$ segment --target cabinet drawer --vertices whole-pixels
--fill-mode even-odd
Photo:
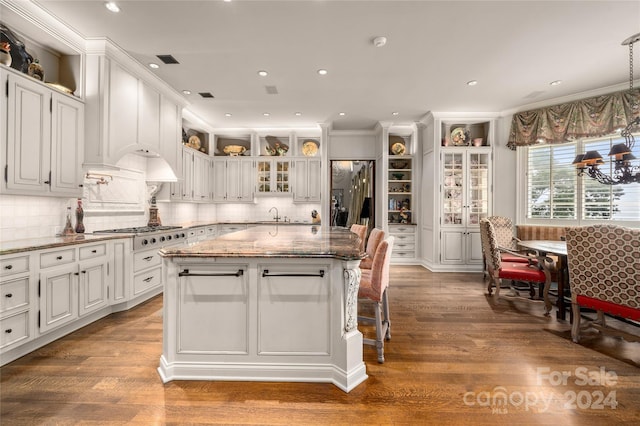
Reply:
[[[408,251],[401,250],[397,250],[393,249],[391,257],[394,258],[411,258],[409,259],[415,258],[415,251],[406,250]]]
[[[394,248],[400,243],[410,244],[415,244],[415,235],[411,234],[392,234],[393,237],[394,235]]]
[[[134,296],[154,287],[156,287],[162,284],[162,268],[158,267],[146,272],[135,275],[134,278],[133,292]]]
[[[8,311],[17,309],[28,306],[29,302],[29,277],[22,278],[0,283],[0,314]]]
[[[107,250],[106,243],[99,244],[83,246],[79,248],[79,256],[80,260],[90,259],[106,255]]]
[[[414,234],[415,232],[415,226],[406,226],[399,225],[395,226],[389,226],[389,233],[394,234]]]
[[[134,254],[134,272],[137,272],[146,269],[150,267],[159,265],[162,263],[162,259],[158,252],[154,250],[150,251],[140,252]]]
[[[407,243],[400,241],[395,240],[397,241],[394,242],[392,253],[395,251],[407,251],[407,250],[411,251],[415,251],[415,245],[413,242]]]
[[[40,254],[40,268],[46,268],[54,266],[62,265],[74,262],[76,260],[75,255],[75,251],[76,250],[73,248],[68,249],[45,253]]]
[[[4,258],[0,260],[0,275],[5,276],[29,271],[29,255],[20,256],[11,258]]]
[[[29,310],[0,320],[0,350],[8,346],[27,339],[29,338]]]

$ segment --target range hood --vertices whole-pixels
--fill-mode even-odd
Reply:
[[[157,156],[155,157],[147,156],[146,163],[147,161],[146,174],[145,180],[148,182],[177,182],[178,178],[173,171],[166,161],[161,157]]]

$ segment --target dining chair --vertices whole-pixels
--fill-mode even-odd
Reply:
[[[480,234],[483,254],[487,261],[487,268],[489,277],[490,277],[487,290],[490,296],[492,293],[492,287],[495,286],[495,296],[497,301],[499,299],[501,283],[502,279],[525,282],[531,286],[534,284],[543,284],[543,296],[545,307],[545,315],[549,315],[552,306],[549,300],[548,295],[550,284],[550,274],[548,266],[554,261],[547,257],[538,257],[539,261],[532,257],[524,255],[499,247],[495,230],[491,222],[484,217],[480,222]],[[502,259],[502,253],[508,253],[512,256],[525,259],[527,263],[523,262],[506,261]],[[519,296],[518,290],[511,284],[511,296]],[[546,263],[547,268],[542,265],[541,261]]]
[[[574,342],[579,342],[581,329],[581,307],[597,310],[597,319],[586,324],[595,328],[624,338],[630,341],[640,341],[640,336],[606,326],[605,313],[634,321],[640,321],[640,229],[635,229],[612,225],[591,225],[580,227],[566,227],[567,256],[573,318],[571,334]]]
[[[378,245],[386,238],[386,233],[382,229],[374,228],[370,231],[366,246],[366,257],[361,260],[360,267],[362,269],[371,269],[373,262],[373,258],[377,249]]]
[[[371,269],[366,269],[362,271],[358,296],[361,305],[368,302],[373,304],[375,317],[373,318],[362,315],[358,315],[358,321],[364,323],[375,324],[376,332],[376,339],[362,337],[364,344],[376,346],[379,363],[384,363],[384,341],[391,338],[388,294],[390,261],[394,238],[393,236],[389,236],[379,244],[375,252]]]
[[[365,245],[366,237],[368,229],[367,226],[363,225],[356,224],[352,224],[349,230],[359,236],[360,242],[359,251],[362,253],[365,249]]]

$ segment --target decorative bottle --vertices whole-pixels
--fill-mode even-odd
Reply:
[[[71,218],[71,207],[67,207],[66,222],[66,223],[65,227],[62,232],[62,236],[66,236],[75,235],[75,231],[72,225]]]
[[[76,225],[75,229],[76,233],[84,233],[85,231],[85,227],[83,223],[84,212],[83,210],[82,203],[82,199],[78,197],[77,201],[76,216]]]

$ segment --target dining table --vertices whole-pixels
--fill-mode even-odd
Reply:
[[[558,240],[520,240],[517,244],[523,248],[535,251],[540,258],[550,255],[557,257],[558,260],[556,265],[557,277],[557,291],[558,295],[556,305],[557,307],[556,318],[562,320],[566,320],[566,305],[564,297],[564,292],[569,283],[569,278],[567,256],[567,250],[566,241]],[[546,268],[546,262],[540,262]]]

